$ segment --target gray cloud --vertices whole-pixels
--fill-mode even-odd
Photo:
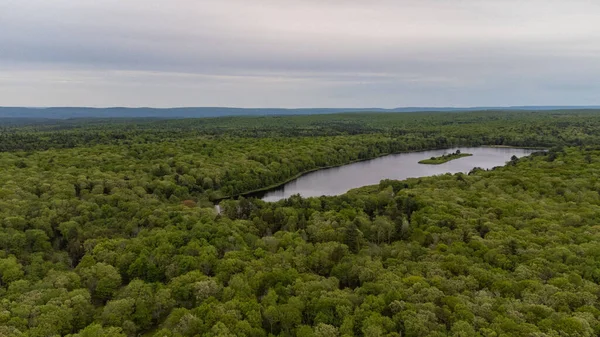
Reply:
[[[0,7],[0,105],[189,106],[213,105],[236,106],[360,106],[564,104],[597,104],[600,46],[600,4],[596,1],[518,0],[410,0],[406,1],[310,0],[297,1],[281,0],[161,0],[155,1],[133,0],[4,0]]]

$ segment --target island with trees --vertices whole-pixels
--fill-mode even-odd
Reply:
[[[457,149],[455,153],[445,154],[441,156],[437,157],[432,157],[429,159],[425,159],[418,162],[421,164],[426,164],[437,165],[461,158],[466,157],[472,156],[472,154],[466,153],[461,153],[461,151]]]
[[[278,117],[233,117],[173,120],[140,119],[39,121],[0,121],[0,336],[137,336],[176,337],[199,336],[295,337],[356,336],[422,337],[431,336],[600,336],[600,179],[600,115],[599,111],[495,112],[393,114],[367,113]],[[276,202],[242,197],[219,202],[223,212],[215,213],[213,200],[280,183],[304,171],[402,152],[485,145],[545,147],[549,150],[514,159],[501,168],[402,180],[386,180],[339,195],[310,198],[296,196]]]

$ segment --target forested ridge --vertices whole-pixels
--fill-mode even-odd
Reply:
[[[597,221],[600,215],[600,116],[589,112],[479,113],[424,114],[412,119],[404,115],[372,114],[161,121],[137,120],[70,121],[53,125],[5,126],[1,134],[0,173],[0,335],[15,336],[270,336],[594,336],[600,334],[600,274]],[[221,201],[222,215],[215,214],[212,200],[274,185],[304,171],[397,152],[449,147],[460,145],[507,145],[547,147],[552,150],[509,162],[507,166],[488,171],[473,169],[472,173],[383,182],[335,197],[303,198],[297,196],[273,204],[248,198]]]

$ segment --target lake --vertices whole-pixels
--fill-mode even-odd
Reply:
[[[352,189],[364,186],[377,184],[384,179],[402,180],[406,179],[450,173],[467,173],[475,167],[486,169],[505,165],[513,155],[521,158],[539,150],[527,149],[483,147],[473,148],[462,147],[450,149],[395,154],[333,168],[324,169],[308,173],[286,184],[272,190],[252,195],[268,202],[277,201],[298,194],[304,197],[313,197],[325,195],[340,195]],[[438,165],[419,164],[418,161],[454,152],[458,149],[463,153],[470,153],[474,156],[460,158]]]

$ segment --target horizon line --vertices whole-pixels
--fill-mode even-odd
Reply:
[[[141,106],[74,106],[0,106],[0,108],[44,109],[70,109],[74,108],[93,109],[153,109],[158,110],[181,109],[240,109],[255,110],[259,109],[270,110],[312,110],[316,109],[333,110],[347,109],[352,110],[385,110],[408,109],[479,109],[526,108],[600,108],[600,104],[587,104],[585,105],[512,105],[466,106],[400,106],[388,108],[380,107],[292,107],[249,107],[227,106],[181,106],[163,107]]]

